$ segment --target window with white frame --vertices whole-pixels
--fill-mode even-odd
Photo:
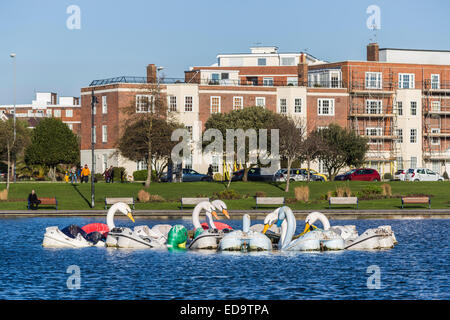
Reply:
[[[220,78],[220,74],[218,73],[212,73],[211,75],[211,79],[210,84],[219,84]]]
[[[57,109],[55,109],[54,112],[54,117],[61,117],[61,110]]]
[[[440,89],[440,75],[438,74],[431,74],[431,89]]]
[[[365,88],[368,89],[381,89],[382,87],[382,73],[380,72],[366,72],[365,75]]]
[[[403,105],[401,101],[398,101],[397,104],[397,112],[399,116],[403,115]]]
[[[102,154],[102,172],[103,172],[108,168],[107,165],[107,154]]]
[[[212,155],[212,162],[211,164],[213,172],[219,172],[219,158],[221,158],[217,155]]]
[[[398,157],[397,158],[397,169],[402,170],[403,168],[403,158],[404,157],[400,156]]]
[[[52,116],[52,109],[47,109],[46,112],[47,116],[50,117]]]
[[[434,145],[440,145],[440,138],[436,136],[432,136],[431,139],[431,144]],[[431,134],[440,134],[440,128],[432,128],[431,130]]]
[[[107,96],[102,96],[102,113],[105,114],[107,113]]]
[[[417,168],[417,157],[413,157],[413,155],[410,159],[410,167],[414,169]]]
[[[258,58],[257,62],[258,66],[265,66],[266,64],[266,58]]]
[[[382,112],[382,100],[371,100],[367,99],[366,102],[366,113],[369,114],[381,114]]]
[[[287,113],[287,99],[283,98],[282,98],[280,99],[279,100],[279,112],[282,113]]]
[[[177,97],[175,96],[169,96],[169,112],[176,112],[177,110]]]
[[[440,112],[441,110],[441,105],[440,101],[432,101],[431,104],[431,111],[436,112]]]
[[[147,164],[147,160],[145,159],[146,160],[137,161],[136,166],[138,171],[139,170],[147,170],[148,166]]]
[[[437,173],[440,174],[441,168],[441,162],[437,160],[433,160],[432,163],[432,170]]]
[[[417,143],[417,129],[410,129],[410,143]]]
[[[266,103],[265,101],[265,97],[256,97],[255,101],[256,105],[257,106],[261,107],[265,107]]]
[[[370,128],[366,128],[366,135],[369,136],[378,137],[382,136],[382,128],[380,127],[368,127]],[[381,140],[379,139],[370,139],[368,143],[369,144],[381,144]]]
[[[264,77],[263,80],[263,86],[273,86],[273,77]]]
[[[233,110],[238,110],[243,109],[243,97],[239,96],[234,96],[233,99]]]
[[[102,142],[105,143],[107,142],[107,125],[102,125]]]
[[[73,110],[71,109],[66,109],[65,112],[65,116],[68,117],[73,117]]]
[[[324,115],[329,116],[334,115],[334,99],[318,99],[318,115]]]
[[[403,129],[396,129],[397,141],[399,143],[403,143]]]
[[[185,96],[185,104],[184,108],[185,112],[189,112],[193,111],[193,97],[191,96]]]
[[[415,87],[415,85],[414,80],[415,76],[414,74],[400,73],[399,74],[399,88],[406,89],[414,89]]]
[[[153,103],[153,96],[149,95],[136,95],[136,112],[139,113],[147,113],[151,111],[154,111],[152,107]]]
[[[339,88],[340,86],[340,73],[335,72],[331,72],[330,75],[331,88]]]
[[[221,111],[221,97],[219,96],[211,96],[210,99],[210,112],[213,113],[220,113]]]
[[[415,101],[411,101],[410,104],[411,110],[410,108],[411,114],[412,115],[417,115],[417,102]]]
[[[281,60],[281,65],[284,66],[294,66],[295,64],[295,58],[293,57],[282,57]]]
[[[298,77],[287,77],[287,85],[290,86],[298,86]]]
[[[302,99],[300,98],[295,98],[294,101],[294,112],[297,113],[301,113],[302,111]]]

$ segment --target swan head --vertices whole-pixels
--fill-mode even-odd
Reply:
[[[285,206],[284,206],[280,208],[279,207],[278,214],[278,219],[276,223],[277,227],[281,227],[282,223],[286,217],[286,213],[285,211],[289,208]]]
[[[215,217],[214,218],[218,220],[219,218],[216,211],[216,207],[211,203],[207,201],[203,201],[202,203],[201,201],[201,207],[206,211],[206,215],[211,214]]]
[[[277,222],[278,218],[278,213],[280,209],[281,208],[277,208],[277,209],[267,215],[264,220],[264,228],[262,232],[264,235],[270,227],[272,227],[273,224]]]
[[[126,204],[122,202],[120,202],[113,205],[118,207],[115,208],[115,211],[119,211],[120,212],[126,216],[131,220],[134,222],[136,222],[135,221],[132,215],[132,211],[130,207]]]
[[[216,210],[214,210],[212,210],[216,212],[217,209],[217,211],[223,213],[229,220],[230,218],[227,208],[226,204],[221,200],[215,200],[211,202],[212,205]],[[216,219],[218,219],[217,215],[215,215]]]
[[[313,224],[318,220],[322,223],[324,230],[328,230],[330,227],[329,221],[328,220],[324,214],[320,212],[312,212],[306,217],[305,222],[305,228],[302,234],[303,234],[311,230],[311,228],[316,229],[317,229],[317,227],[313,225]]]

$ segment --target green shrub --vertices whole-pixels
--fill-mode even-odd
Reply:
[[[96,173],[94,177],[95,177],[95,180],[93,181],[100,182],[98,181],[103,181],[105,180],[103,175],[100,173]]]
[[[443,175],[443,178],[447,180],[449,180],[449,176],[446,170]]]
[[[364,188],[357,192],[357,197],[363,200],[378,199],[383,197],[383,188],[380,186],[375,185],[371,185]]]
[[[133,177],[134,181],[144,181],[148,178],[147,177],[148,170],[139,170],[133,172]],[[158,180],[157,178],[156,171],[154,170],[152,171],[152,175],[151,177],[152,181],[156,181]]]
[[[113,178],[115,182],[118,181],[122,182],[127,181],[127,173],[125,168],[123,167],[113,167],[114,178]]]
[[[227,189],[219,192],[214,192],[213,194],[213,198],[217,198],[219,199],[226,200],[241,199],[241,195],[238,194],[235,190],[231,189]]]

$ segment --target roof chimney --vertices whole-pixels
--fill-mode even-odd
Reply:
[[[149,64],[147,67],[147,83],[156,83],[157,77],[157,72],[156,65],[154,64]]]
[[[369,45],[367,47],[367,61],[379,61],[379,47],[377,43],[369,43]]]
[[[298,81],[298,86],[307,86],[308,80],[308,65],[306,61],[306,57],[304,53],[301,53],[298,66],[297,65]]]

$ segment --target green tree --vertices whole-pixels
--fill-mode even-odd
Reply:
[[[331,124],[327,127],[316,132],[320,138],[324,147],[319,154],[318,158],[322,161],[324,166],[328,172],[330,180],[334,180],[333,179],[340,169],[346,166],[358,166],[364,163],[366,153],[368,149],[368,139],[359,135],[352,130],[342,128],[337,124]]]
[[[228,113],[217,113],[212,115],[205,124],[205,130],[212,129],[217,129],[222,133],[223,139],[223,157],[225,156],[226,150],[226,129],[242,129],[245,131],[249,129],[253,129],[256,131],[259,142],[259,129],[269,129],[273,127],[274,119],[274,113],[264,108],[257,106],[251,106],[253,107],[248,107],[238,110],[234,110]],[[249,144],[249,140],[247,136],[245,139],[245,156],[243,181],[247,181],[247,174],[249,169],[253,166],[258,165],[255,163],[249,163],[249,152],[255,150],[249,150],[248,146]],[[234,144],[235,152],[235,161],[237,158],[237,143]],[[270,135],[268,131],[268,150],[270,143]],[[208,141],[204,145],[208,145]]]
[[[0,121],[0,154],[1,160],[7,163],[7,189],[9,190],[11,170],[18,158],[22,156],[26,147],[30,144],[30,135],[31,137],[30,129],[27,128],[27,123],[16,119],[16,134],[14,138],[14,123],[13,119],[9,119],[6,121]]]
[[[26,149],[25,156],[25,160],[27,164],[44,165],[50,168],[50,174],[52,181],[56,181],[56,166],[60,164],[77,164],[79,161],[79,145],[78,138],[69,128],[69,127],[60,120],[55,118],[46,118],[39,122],[33,132],[30,146]]]

